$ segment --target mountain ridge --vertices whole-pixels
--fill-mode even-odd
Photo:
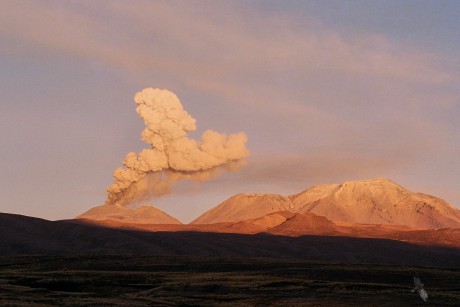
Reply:
[[[256,218],[278,211],[286,211],[302,213],[310,212],[325,217],[334,222],[342,222],[370,224],[404,225],[415,228],[433,229],[444,228],[460,228],[460,211],[439,198],[422,193],[415,193],[386,178],[377,178],[369,180],[348,181],[341,184],[335,184],[315,185],[299,193],[287,196],[275,194],[238,194],[226,200],[219,205],[209,210],[190,223],[195,224],[226,222],[233,222]]]
[[[266,194],[256,193],[235,195],[226,200],[202,214],[190,223],[196,225],[206,224],[233,223],[231,227],[240,227],[245,223],[249,227],[248,221],[265,217],[273,213],[282,211],[294,213],[311,214],[324,217],[335,223],[366,224],[405,226],[416,229],[460,228],[460,211],[441,199],[427,194],[413,192],[386,178],[377,178],[369,180],[348,181],[341,184],[328,184],[314,185],[299,193],[285,196],[277,194]],[[76,217],[76,219],[88,219],[98,221],[118,221],[122,223],[153,224],[183,224],[178,220],[154,206],[142,206],[135,209],[114,205],[102,205],[91,209]],[[251,224],[252,231],[257,231],[258,225]],[[243,222],[237,226],[235,222]]]

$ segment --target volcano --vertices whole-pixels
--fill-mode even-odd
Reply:
[[[460,211],[439,198],[421,193],[415,193],[385,178],[379,178],[370,180],[351,181],[339,184],[315,185],[302,192],[294,195],[284,196],[273,194],[241,194],[234,196],[198,217],[192,224],[209,224],[227,222],[236,222],[259,218],[275,212],[286,211],[297,213],[312,213],[316,215],[325,217],[329,220],[342,223],[363,224],[400,225],[422,229],[460,228]]]
[[[125,207],[114,205],[104,205],[95,207],[76,217],[76,219],[86,219],[100,221],[108,220],[128,223],[145,224],[182,224],[180,221],[157,208],[153,206],[142,206],[136,209],[130,209]]]

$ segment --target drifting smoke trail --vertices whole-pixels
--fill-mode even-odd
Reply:
[[[151,145],[151,149],[144,149],[138,154],[131,152],[127,154],[123,162],[123,166],[114,171],[114,183],[107,188],[108,196],[106,204],[126,206],[132,202],[141,200],[153,195],[162,195],[170,192],[171,185],[180,180],[187,179],[198,181],[208,180],[222,170],[235,171],[243,164],[243,159],[248,156],[249,152],[246,147],[247,138],[245,133],[227,135],[210,130],[204,131],[201,142],[187,137],[187,133],[196,130],[196,120],[185,111],[177,96],[168,90],[147,88],[135,95],[134,99],[137,105],[136,110],[145,123],[146,127],[142,133],[142,139]]]

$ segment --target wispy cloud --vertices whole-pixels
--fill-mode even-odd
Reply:
[[[148,70],[152,68],[160,68],[189,77],[193,73],[201,77],[220,78],[227,82],[236,77],[244,78],[244,73],[254,76],[267,76],[268,71],[277,75],[285,73],[318,74],[343,73],[437,84],[459,80],[457,76],[439,69],[431,63],[430,55],[416,50],[403,49],[389,42],[386,38],[370,35],[348,40],[311,17],[306,15],[310,27],[301,26],[290,15],[271,18],[260,16],[250,16],[242,5],[228,5],[223,3],[206,6],[206,2],[138,1],[134,4],[123,1],[76,2],[62,3],[55,1],[12,1],[2,3],[1,20],[1,34],[6,37],[27,41],[37,47],[89,58],[136,70]]]
[[[298,152],[280,160],[269,158],[255,161],[252,169],[248,168],[247,179],[256,180],[264,178],[299,178],[308,173],[319,179],[334,178],[336,173],[353,175],[358,170],[381,170],[409,165],[414,161],[414,151],[422,154],[449,141],[445,132],[449,127],[438,118],[432,117],[432,113],[443,109],[447,112],[460,103],[460,76],[457,69],[438,65],[437,56],[409,46],[401,46],[385,37],[370,33],[348,37],[311,16],[299,16],[294,13],[269,17],[255,14],[241,2],[165,1],[99,1],[95,2],[23,1],[3,1],[0,13],[0,35],[9,46],[2,46],[3,52],[13,52],[30,56],[54,54],[102,63],[131,75],[142,82],[156,76],[155,80],[171,79],[175,85],[191,91],[204,92],[215,97],[216,103],[231,104],[242,112],[239,125],[249,125],[249,146],[260,143],[259,152],[272,146],[274,151]],[[324,145],[334,148],[336,152],[304,155]],[[388,157],[381,152],[391,152]],[[285,174],[277,177],[271,174]]]

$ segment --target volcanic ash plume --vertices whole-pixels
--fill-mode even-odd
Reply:
[[[145,123],[146,127],[141,135],[142,139],[151,145],[151,149],[144,149],[138,154],[131,152],[127,154],[123,162],[123,166],[114,171],[114,183],[107,188],[108,196],[106,204],[125,206],[153,195],[160,195],[169,193],[172,184],[183,179],[202,181],[208,180],[222,170],[235,171],[241,166],[244,158],[248,156],[249,152],[246,147],[247,138],[245,133],[227,135],[210,130],[204,131],[201,142],[187,137],[187,133],[196,130],[196,120],[185,111],[177,96],[168,90],[146,88],[135,95],[134,99],[137,106],[136,110]]]

